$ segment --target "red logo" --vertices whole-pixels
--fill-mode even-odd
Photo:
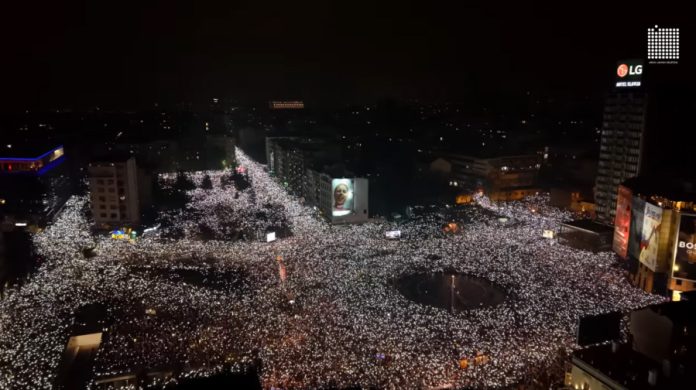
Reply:
[[[628,73],[629,69],[627,65],[625,64],[620,64],[617,70],[617,75],[622,78],[626,76]]]

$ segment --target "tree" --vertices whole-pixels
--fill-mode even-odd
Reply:
[[[223,174],[220,178],[220,185],[222,189],[226,189],[229,185],[231,181],[231,176],[227,174]]]
[[[178,191],[186,191],[190,190],[195,189],[195,185],[190,179],[184,172],[180,170],[177,174],[176,180],[174,185],[174,189]]]
[[[210,176],[206,174],[203,179],[202,181],[201,188],[205,190],[209,190],[213,188],[212,180],[211,180]]]
[[[249,182],[248,177],[239,173],[234,173],[232,176],[232,180],[234,184],[236,189],[239,191],[243,191],[251,187],[251,183]]]

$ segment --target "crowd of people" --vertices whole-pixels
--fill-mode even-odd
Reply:
[[[313,210],[292,197],[258,164],[237,149],[237,158],[252,186],[242,191],[220,184],[220,171],[190,174],[197,188],[189,191],[189,206],[176,217],[175,222],[192,231],[203,221],[222,238],[227,233],[219,215],[203,212],[223,203],[244,217],[247,229],[267,229],[267,220],[287,220],[293,234],[270,243],[259,240],[204,240],[193,234],[175,240],[156,230],[135,240],[114,240],[109,236],[92,233],[85,212],[86,198],[72,198],[54,224],[33,237],[36,249],[46,261],[32,278],[0,302],[0,388],[52,388],[77,309],[95,302],[106,307],[105,337],[94,360],[95,380],[143,370],[173,370],[178,377],[213,375],[224,369],[240,369],[260,362],[259,375],[264,388],[293,389],[360,386],[393,389],[418,388],[497,388],[527,382],[547,367],[557,365],[559,352],[574,349],[578,319],[583,316],[618,310],[625,311],[664,300],[629,286],[609,253],[592,253],[568,247],[542,236],[542,229],[554,229],[570,215],[550,207],[545,196],[499,205],[479,195],[475,204],[466,208],[469,217],[456,233],[444,234],[440,224],[442,217],[426,215],[399,223],[402,239],[387,240],[384,232],[396,228],[391,222],[377,221],[359,225],[331,225],[317,217]],[[440,272],[450,270],[490,280],[508,293],[502,305],[453,313],[407,300],[390,281],[415,272]],[[199,188],[204,174],[210,177],[214,188]],[[95,256],[85,257],[84,247],[94,247]],[[212,275],[238,275],[228,282]],[[263,222],[253,218],[263,209]]]

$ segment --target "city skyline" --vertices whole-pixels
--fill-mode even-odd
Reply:
[[[696,384],[696,161],[689,139],[696,110],[696,80],[691,13],[671,5],[499,3],[340,3],[155,2],[142,3],[69,2],[41,5],[12,3],[0,28],[4,40],[0,113],[0,390],[34,389],[93,390],[223,388],[278,390],[323,389],[683,390]]]
[[[7,44],[4,50],[8,59],[0,67],[7,80],[0,109],[13,111],[103,107],[113,109],[144,109],[158,103],[171,106],[181,103],[204,104],[214,97],[245,103],[282,99],[302,99],[314,106],[373,103],[382,99],[419,99],[432,102],[457,101],[513,107],[528,91],[536,95],[572,100],[600,98],[612,80],[606,69],[620,58],[643,58],[647,56],[647,28],[657,24],[682,28],[683,48],[691,34],[685,13],[666,6],[652,6],[649,13],[644,7],[620,5],[585,6],[567,10],[539,5],[468,4],[453,7],[417,5],[406,3],[373,5],[366,7],[325,4],[287,4],[263,6],[253,4],[218,2],[201,5],[160,3],[135,8],[75,3],[51,6],[38,16],[23,5],[13,4],[8,14],[16,16],[1,27]],[[693,72],[685,72],[693,54],[684,49],[678,64],[664,65],[685,83],[693,83]]]

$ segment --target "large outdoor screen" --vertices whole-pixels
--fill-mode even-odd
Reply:
[[[353,213],[353,200],[354,188],[352,179],[332,179],[332,216],[344,216]]]
[[[631,213],[631,198],[632,194],[630,189],[623,186],[619,186],[615,219],[615,228],[613,240],[613,248],[614,252],[624,259],[627,257],[629,236],[629,232]]]
[[[659,241],[659,233],[662,220],[662,209],[659,207],[646,202],[643,221],[642,235],[640,245],[640,250],[639,261],[652,271],[655,271],[657,260],[657,256]]]
[[[676,278],[692,280],[696,280],[696,215],[686,215],[682,214],[680,220],[678,237],[674,263],[672,270],[672,276]]]
[[[636,260],[640,259],[640,246],[642,238],[643,224],[645,204],[645,201],[638,197],[633,197],[632,206],[630,233],[628,247],[629,254]]]

